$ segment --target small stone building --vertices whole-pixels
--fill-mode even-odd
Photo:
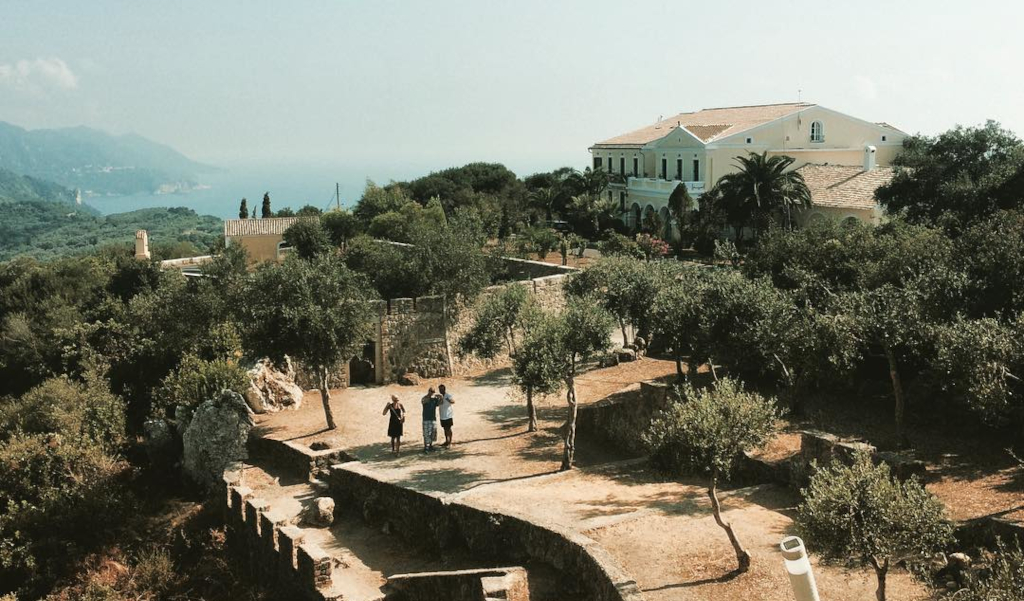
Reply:
[[[225,220],[224,227],[225,246],[240,245],[247,251],[250,263],[275,262],[282,261],[288,250],[283,240],[283,234],[289,227],[301,219],[313,219],[317,217],[277,217],[279,218],[247,219],[233,219]]]

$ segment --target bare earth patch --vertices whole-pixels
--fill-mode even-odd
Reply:
[[[317,393],[308,393],[302,409],[258,417],[259,427],[269,436],[307,443],[320,439],[347,449],[384,478],[413,489],[454,494],[465,501],[577,530],[599,541],[635,578],[649,599],[758,599],[788,601],[793,596],[776,545],[791,529],[790,510],[798,501],[790,492],[772,485],[726,491],[723,497],[726,519],[732,520],[754,558],[751,573],[735,578],[729,577],[736,561],[723,531],[714,523],[701,481],[678,482],[665,479],[635,461],[623,461],[609,450],[588,442],[586,432],[580,432],[578,453],[580,468],[568,473],[558,472],[562,450],[560,432],[567,413],[563,396],[558,395],[537,399],[541,431],[527,434],[524,403],[510,388],[507,369],[472,378],[445,381],[455,398],[455,445],[451,450],[422,454],[420,397],[434,380],[415,389],[395,386],[334,391],[331,397],[340,428],[332,433],[323,430],[323,414]],[[581,403],[593,403],[625,388],[636,388],[639,380],[668,377],[675,373],[674,362],[650,359],[588,372],[578,382]],[[849,570],[818,565],[817,575],[824,599],[852,601],[874,598],[874,575],[870,569]],[[396,457],[388,449],[387,418],[380,414],[389,395],[397,393],[409,413],[402,453]],[[925,589],[904,572],[891,575],[891,598],[912,600],[928,598]],[[783,457],[796,435],[789,433],[765,452],[772,457]]]

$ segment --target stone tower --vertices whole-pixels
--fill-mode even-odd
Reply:
[[[151,257],[148,240],[148,233],[145,229],[136,231],[135,250],[135,258],[141,260],[149,260]]]

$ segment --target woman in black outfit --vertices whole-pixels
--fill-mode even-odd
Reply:
[[[392,395],[391,400],[384,408],[382,415],[390,413],[388,435],[391,439],[391,445],[392,451],[396,454],[400,453],[401,439],[403,432],[403,426],[405,418],[405,411],[404,407],[400,402],[397,396]]]

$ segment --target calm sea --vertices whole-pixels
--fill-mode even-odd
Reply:
[[[341,206],[352,206],[361,196],[367,177],[382,185],[393,179],[400,180],[418,176],[425,172],[420,169],[401,172],[389,167],[358,168],[347,166],[297,166],[289,167],[258,165],[226,167],[221,172],[199,176],[199,180],[204,188],[181,194],[140,194],[121,196],[98,196],[86,197],[82,200],[104,214],[125,212],[143,208],[164,207],[189,207],[198,213],[225,218],[237,218],[240,200],[246,198],[249,209],[260,208],[264,192],[269,192],[274,211],[288,206],[296,210],[307,204],[324,209],[334,204],[336,183],[341,185]]]

